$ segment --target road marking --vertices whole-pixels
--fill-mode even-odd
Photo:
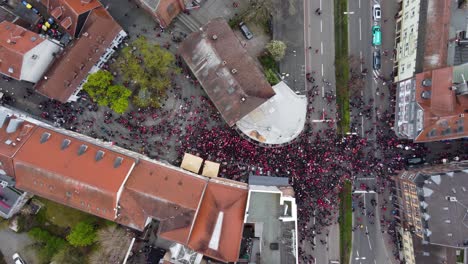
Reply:
[[[368,234],[367,236],[370,249],[371,251],[372,249],[372,248],[369,236]]]
[[[374,258],[374,263],[377,264],[376,260]]]
[[[324,75],[324,69],[323,62],[321,66],[321,72],[323,78]]]
[[[321,19],[320,24],[320,31],[323,32],[323,22]]]
[[[321,10],[322,8],[322,0],[320,0],[320,6],[319,6]]]
[[[359,253],[357,249],[356,252],[358,257],[359,257]]]
[[[323,42],[321,42],[321,54],[323,54]]]
[[[362,40],[362,31],[361,22],[361,18],[359,18],[359,30],[360,40]]]
[[[361,8],[361,0],[359,0],[358,4],[359,2],[359,8]]]

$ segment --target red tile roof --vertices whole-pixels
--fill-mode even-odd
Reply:
[[[37,34],[12,23],[7,21],[0,22],[0,73],[7,75],[20,81],[23,60],[23,56],[29,51],[44,41],[44,39]]]
[[[207,183],[207,179],[200,177],[189,175],[185,172],[156,163],[141,160],[135,168],[123,191],[120,201],[121,209],[120,216],[117,220],[118,222],[140,230],[144,229],[147,218],[153,218],[160,220],[160,235],[168,239],[184,244],[188,242],[189,233],[205,187]]]
[[[36,125],[18,118],[14,117],[7,117],[7,115],[3,113],[0,113],[0,169],[4,171],[7,175],[14,176],[13,157],[20,148],[27,140],[31,136],[32,132],[36,129]],[[11,133],[11,130],[16,127],[15,131]]]
[[[84,27],[82,36],[70,44],[66,48],[53,65],[46,72],[47,79],[43,78],[37,83],[35,87],[39,93],[62,102],[66,102],[85,78],[92,67],[96,64],[117,35],[122,29],[104,8],[99,8],[92,11]]]
[[[223,261],[234,262],[238,260],[242,235],[248,192],[247,188],[243,189],[242,188],[234,187],[220,181],[211,180],[208,184],[191,234],[188,246],[196,251],[213,258]],[[216,241],[216,236],[219,236],[219,242]],[[218,221],[220,221],[220,226],[216,227]],[[217,234],[218,230],[221,233]]]
[[[14,162],[16,181],[16,186],[20,189],[25,190],[66,205],[109,219],[114,219],[119,190],[123,189],[123,185],[135,163],[134,159],[128,157],[105,148],[100,147],[85,141],[41,127],[38,127],[14,157]],[[99,159],[99,153],[103,155]]]
[[[415,142],[437,141],[442,140],[459,138],[468,136],[468,128],[458,132],[459,127],[465,127],[468,123],[468,115],[464,112],[468,107],[468,95],[461,95],[457,96],[455,92],[451,88],[453,85],[453,67],[446,67],[430,71],[427,71],[417,74],[415,78],[416,86],[416,90],[415,94],[417,103],[421,106],[424,112],[423,131],[416,137]],[[431,80],[431,85],[428,87],[422,86],[423,80]],[[423,92],[430,92],[430,98],[426,99],[422,97]],[[450,134],[445,132],[450,130]]]
[[[79,20],[85,21],[86,17],[88,16],[87,12],[97,8],[102,7],[101,3],[96,0],[87,1],[75,0],[47,0],[49,1],[42,0],[42,4],[45,5],[48,10],[48,13],[57,19],[59,24],[73,37],[78,37],[80,29],[78,26],[80,25]],[[59,7],[61,8],[60,13],[59,11]]]
[[[210,98],[229,126],[233,126],[236,122],[275,95],[274,91],[265,78],[254,59],[248,55],[246,51],[238,39],[225,20],[221,18],[211,20],[208,24],[203,26],[202,30],[195,32],[188,36],[181,44],[179,48],[179,52]]]

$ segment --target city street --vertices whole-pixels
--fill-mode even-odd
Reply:
[[[383,236],[381,224],[379,220],[380,215],[377,204],[379,198],[377,193],[370,191],[371,192],[356,193],[355,191],[353,201],[355,209],[353,213],[353,226],[355,231],[353,233],[353,248],[351,258],[351,263],[356,264],[366,264],[389,263],[388,250]]]
[[[306,73],[311,73],[311,76],[315,79],[315,83],[306,82],[306,86],[308,91],[316,92],[317,96],[314,96],[311,104],[314,109],[310,115],[310,121],[315,123],[314,130],[321,130],[328,126],[325,119],[329,119],[333,123],[333,127],[337,127],[334,121],[336,116],[336,109],[335,100],[330,100],[325,97],[332,97],[336,94],[335,83],[335,65],[334,21],[333,6],[333,1],[317,0],[312,1],[304,1],[304,25],[305,57]]]

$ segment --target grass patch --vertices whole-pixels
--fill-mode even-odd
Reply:
[[[340,236],[340,263],[349,263],[350,255],[352,247],[352,186],[351,182],[347,181],[344,185],[341,193],[340,194],[340,209],[339,214]]]
[[[36,197],[37,201],[38,200],[45,205],[39,212],[36,219],[43,226],[46,222],[50,222],[55,225],[62,228],[74,227],[77,224],[82,221],[98,222],[98,218],[94,216],[69,207],[67,207],[49,200],[44,199],[42,198]]]
[[[280,80],[277,74],[279,70],[278,64],[277,63],[270,54],[266,53],[258,57],[259,60],[262,66],[267,80],[271,85],[275,85],[280,82]]]
[[[335,57],[336,79],[337,106],[340,119],[338,123],[338,131],[343,135],[349,132],[350,126],[349,95],[349,91],[348,87],[349,77],[348,44],[348,23],[347,16],[342,13],[347,11],[347,0],[334,0],[334,13],[335,35]]]

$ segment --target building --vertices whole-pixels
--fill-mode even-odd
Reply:
[[[24,192],[40,196],[56,202],[141,231],[154,221],[158,226],[158,237],[180,245],[175,247],[188,252],[193,252],[224,262],[233,262],[238,260],[242,236],[246,206],[249,191],[246,184],[225,179],[204,177],[121,148],[111,144],[70,131],[55,127],[4,107],[0,107],[0,177],[2,184],[0,194],[18,189],[18,194],[15,200],[0,200],[0,216],[7,217],[12,215],[10,207],[17,211],[26,200]],[[2,187],[6,181],[8,186]]]
[[[40,80],[47,69],[54,59],[54,55],[60,51],[60,46],[41,35],[37,34],[11,22],[5,20],[0,23],[0,73],[17,80],[30,82],[34,83]]]
[[[468,161],[463,161],[454,163],[432,166],[427,166],[401,172],[396,178],[397,192],[400,210],[403,212],[403,226],[413,234],[421,239],[426,244],[434,245],[453,248],[468,248],[468,228],[466,224],[466,210],[468,203],[468,186],[466,186],[468,175]]]
[[[168,26],[177,15],[186,10],[196,9],[200,7],[199,0],[192,1],[184,0],[136,0],[144,9],[158,21],[160,27],[164,28]]]
[[[275,95],[274,91],[265,78],[254,59],[248,55],[241,43],[225,20],[221,18],[217,18],[212,20],[201,28],[201,30],[193,33],[186,38],[181,44],[179,48],[179,52],[186,63],[216,107],[227,124],[231,126]]]
[[[35,89],[40,93],[50,98],[63,102],[76,101],[79,93],[89,74],[98,71],[107,61],[127,35],[120,26],[111,16],[98,0],[43,0],[29,3],[25,1],[12,0],[0,10],[0,62],[0,73],[16,79],[35,83]],[[10,20],[26,25],[33,30],[40,31],[40,35],[22,28],[18,25],[11,25]],[[40,14],[48,20],[38,19]]]
[[[287,177],[249,176],[249,190],[247,206],[244,221],[243,249],[239,262],[244,261],[251,263],[290,264],[294,264],[298,263],[297,207],[294,196],[294,192],[289,184]]]
[[[56,61],[47,71],[41,80],[35,84],[35,88],[38,92],[48,97],[62,102],[75,101],[79,98],[78,93],[86,81],[88,74],[95,72],[100,69],[113,53],[127,35],[126,33],[101,4],[98,0],[41,0],[41,3],[46,7],[47,11],[56,21],[65,32],[73,39],[57,57]]]
[[[462,138],[468,136],[468,87],[464,76],[468,76],[468,63],[456,66],[441,68],[420,73],[413,78],[397,83],[397,98],[394,130],[399,137],[412,140],[416,142],[424,142]]]

